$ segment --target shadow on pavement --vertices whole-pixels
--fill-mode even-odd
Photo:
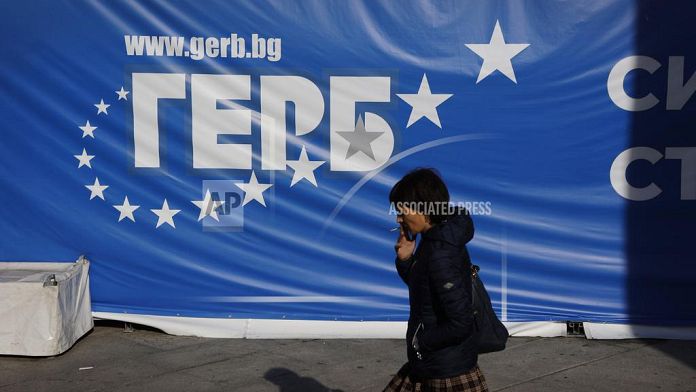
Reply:
[[[273,383],[279,387],[279,392],[343,392],[342,390],[328,388],[315,379],[308,377],[302,377],[290,369],[277,367],[269,369],[264,375],[265,379]]]

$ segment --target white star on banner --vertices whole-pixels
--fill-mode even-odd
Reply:
[[[90,196],[90,200],[91,200],[96,197],[103,199],[101,200],[105,200],[103,193],[104,190],[110,186],[106,185],[101,185],[98,179],[96,177],[93,185],[85,185],[85,187],[89,189],[91,192]]]
[[[318,167],[325,163],[325,161],[310,161],[307,154],[305,146],[303,144],[299,160],[291,161],[287,161],[287,163],[294,171],[291,183],[291,187],[303,179],[306,179],[316,187],[317,187],[317,183],[314,172]]]
[[[139,208],[139,205],[132,205],[130,204],[127,196],[125,196],[123,204],[119,205],[114,205],[112,206],[120,212],[118,222],[122,221],[125,218],[127,218],[134,222],[135,222],[133,212]]]
[[[248,183],[236,183],[234,184],[245,192],[243,203],[243,206],[250,202],[251,200],[255,200],[265,207],[266,206],[265,201],[263,196],[263,192],[272,186],[272,184],[260,184],[258,181],[254,171],[252,169],[252,173]]]
[[[98,110],[97,114],[99,114],[104,113],[108,115],[107,108],[112,105],[108,104],[105,104],[103,99],[101,99],[99,104],[94,104],[95,108],[96,106]]]
[[[483,63],[478,76],[476,83],[478,83],[497,70],[498,70],[515,83],[517,83],[511,60],[514,57],[529,46],[529,44],[506,44],[498,21],[497,20],[489,44],[466,44],[467,47],[483,59]]]
[[[94,157],[94,155],[87,155],[86,149],[84,147],[81,155],[74,155],[75,158],[79,160],[78,168],[80,168],[83,166],[87,166],[87,167],[91,168],[91,164],[90,162]]]
[[[216,210],[225,203],[223,202],[225,201],[215,200],[212,199],[210,191],[207,189],[203,200],[199,201],[192,201],[193,204],[197,206],[200,210],[198,221],[201,221],[205,216],[209,216],[219,222],[219,218]]]
[[[128,101],[127,94],[129,94],[129,91],[126,91],[123,86],[122,86],[120,90],[119,91],[115,91],[116,94],[118,94],[118,99],[119,101],[122,100],[122,99]]]
[[[420,119],[424,116],[440,128],[442,128],[438,114],[437,107],[452,96],[454,94],[432,94],[429,85],[426,74],[424,74],[417,94],[395,94],[400,98],[413,107],[408,121],[407,128]]]
[[[177,214],[182,210],[174,209],[170,209],[166,198],[165,198],[161,209],[150,209],[154,214],[158,216],[158,221],[155,228],[159,228],[163,223],[168,223],[171,227],[175,228],[173,216]]]
[[[79,126],[79,127],[83,132],[82,138],[89,136],[93,138],[94,138],[94,136],[93,131],[97,129],[97,127],[91,126],[90,122],[88,120],[84,126]]]

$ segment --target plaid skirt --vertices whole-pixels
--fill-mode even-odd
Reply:
[[[413,382],[408,375],[409,365],[407,361],[397,373],[382,392],[447,392],[451,391],[474,392],[488,392],[487,383],[478,365],[463,374],[447,378],[426,379],[421,381]]]

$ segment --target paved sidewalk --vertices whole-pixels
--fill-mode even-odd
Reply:
[[[33,358],[0,356],[0,392],[24,391],[283,391],[315,392],[320,391],[380,391],[405,360],[405,346],[401,340],[271,340],[215,339],[172,336],[146,329],[125,334],[122,327],[99,325],[69,351],[59,357]],[[636,340],[593,341],[581,338],[512,338],[505,352],[482,355],[479,362],[492,391],[520,392],[525,391],[696,391],[696,341]]]

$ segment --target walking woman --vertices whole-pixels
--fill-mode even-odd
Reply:
[[[426,168],[411,171],[393,186],[389,196],[390,201],[397,212],[397,221],[401,226],[398,240],[395,246],[397,272],[409,288],[410,313],[406,337],[408,359],[383,391],[489,391],[485,379],[477,364],[478,356],[476,343],[471,291],[472,287],[471,262],[465,244],[473,238],[474,230],[472,220],[466,209],[452,208],[449,203],[449,191],[435,170]],[[416,238],[419,234],[421,238],[416,246]]]

